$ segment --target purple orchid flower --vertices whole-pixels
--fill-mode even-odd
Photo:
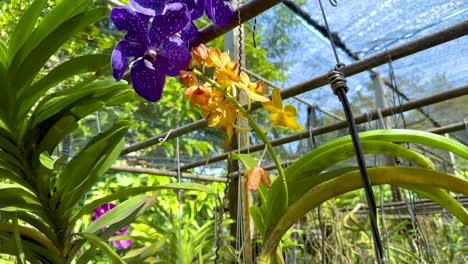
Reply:
[[[116,27],[127,32],[124,39],[117,44],[113,51],[111,60],[113,75],[116,80],[120,80],[129,64],[128,59],[132,57],[134,61],[131,68],[130,75],[133,87],[138,95],[151,102],[155,102],[160,99],[163,91],[166,76],[177,76],[180,70],[185,69],[191,58],[187,43],[180,38],[173,35],[184,29],[190,20],[190,14],[186,6],[180,3],[172,3],[165,6],[160,14],[153,16],[137,12],[128,6],[123,6],[112,9],[110,17]],[[152,17],[150,28],[148,30],[148,25]]]
[[[221,26],[227,26],[234,16],[235,12],[230,0],[129,0],[130,5],[135,8],[138,12],[149,15],[157,15],[161,13],[165,5],[177,2],[186,5],[190,13],[191,20],[195,20],[201,17],[205,11],[208,18],[215,24]],[[196,28],[192,21],[185,29],[187,31],[196,29]]]
[[[95,221],[103,215],[115,207],[115,204],[111,203],[106,203],[98,207],[93,210],[95,214],[95,215],[91,216],[91,221]],[[117,250],[121,250],[129,247],[133,244],[131,240],[114,240],[116,241],[111,241],[112,245],[117,246]],[[129,226],[124,226],[118,231],[111,235],[113,236],[117,236],[126,235],[128,234],[127,230]],[[107,228],[103,228],[100,230],[103,234]]]

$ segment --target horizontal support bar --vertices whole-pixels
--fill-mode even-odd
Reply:
[[[202,43],[206,43],[239,26],[239,16],[240,18],[240,23],[244,23],[253,18],[282,2],[281,0],[251,0],[239,8],[239,12],[235,15],[232,21],[227,26],[223,27],[212,24],[200,30],[196,37],[190,40],[190,46],[193,47],[197,46]]]
[[[110,170],[116,172],[124,172],[138,174],[148,174],[152,175],[172,177],[177,178],[177,173],[173,171],[169,171],[156,169],[146,168],[142,168],[126,166],[111,166]],[[220,182],[226,182],[228,178],[224,177],[216,177],[200,175],[193,174],[187,173],[181,173],[181,178],[199,180],[199,181]]]
[[[364,59],[345,66],[344,72],[347,77],[367,70],[371,68],[376,67],[388,62],[390,58],[393,61],[446,42],[465,36],[468,31],[468,20],[450,27],[422,37],[412,41]],[[281,91],[282,98],[285,99],[320,87],[328,84],[328,79],[325,73],[308,81],[296,85]],[[164,139],[170,133],[168,132],[162,134],[144,141],[129,146],[123,149],[121,155],[124,155],[160,143],[160,139]],[[195,130],[203,128],[207,126],[207,120],[200,120],[173,130],[167,138],[168,139],[174,138],[191,132]],[[251,109],[256,109],[260,108],[261,104],[257,102],[252,104]],[[252,0],[249,4],[255,2],[271,2],[267,1]]]
[[[390,107],[379,110],[383,117],[390,116],[394,114],[416,109],[428,105],[437,103],[458,97],[463,96],[468,94],[468,84],[445,92],[442,92],[431,95],[418,100],[409,101],[398,106]],[[278,146],[295,141],[308,138],[312,135],[316,136],[338,130],[347,128],[348,126],[346,121],[342,121],[331,124],[315,128],[310,131],[295,134],[270,141],[273,146]],[[207,164],[221,161],[227,159],[229,154],[225,153],[214,157],[189,164],[181,167],[181,170],[186,170]],[[379,119],[379,115],[378,110],[374,110],[368,113],[360,115],[355,117],[356,124],[360,124]],[[264,144],[258,144],[240,150],[240,153],[245,153],[258,151],[264,149]],[[441,129],[439,132],[444,130]]]

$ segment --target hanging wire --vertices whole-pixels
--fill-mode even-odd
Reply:
[[[433,255],[428,244],[427,240],[422,232],[419,221],[416,216],[414,200],[414,196],[412,193],[410,197],[413,199],[408,199],[407,192],[403,190],[402,193],[402,197],[405,203],[412,222],[413,229],[416,231],[416,238],[419,242],[417,246],[418,248],[418,254],[421,261],[422,256],[421,253],[421,243],[424,248],[429,259],[429,263],[435,263],[434,260]],[[397,92],[398,105],[401,107],[401,96],[398,91],[398,87],[395,76],[392,60],[389,52],[387,50],[388,59],[389,57],[388,64],[389,68],[390,80],[392,84],[395,89],[393,90]],[[405,129],[407,129],[407,124],[402,110],[399,114],[401,118],[403,127]],[[399,159],[395,159],[397,166],[401,163]],[[406,146],[410,150],[410,144],[407,143]]]
[[[178,264],[182,264],[182,233],[181,229],[182,223],[182,209],[181,205],[182,201],[182,190],[177,190],[178,204]],[[179,139],[177,136],[176,141],[176,151],[177,173],[177,180],[179,184],[181,181],[180,159],[180,150]]]
[[[332,6],[337,7],[337,4],[338,6],[337,0],[329,0],[329,2]]]
[[[253,43],[254,48],[257,48],[256,39],[256,29],[257,19],[255,16],[254,20],[253,25],[252,37]]]
[[[238,21],[238,29],[239,37],[238,41],[239,47],[238,57],[239,61],[239,71],[240,73],[242,66],[243,54],[243,34],[242,21],[241,17],[240,8],[243,4],[243,2],[244,1],[240,0],[237,3],[237,7],[238,13],[237,11]]]
[[[336,62],[338,65],[341,64],[341,63],[338,56],[337,51],[333,38],[331,31],[330,32],[329,27],[326,15],[325,14],[324,8],[321,0],[319,0],[320,7],[322,15],[330,42],[335,58]],[[330,0],[330,3],[331,5],[336,7],[337,5],[336,1],[332,1]]]
[[[321,213],[321,209],[322,207],[320,204],[317,208],[317,216],[319,224],[319,227],[321,239],[321,248],[320,252],[322,261],[322,264],[324,264],[328,263],[326,252],[326,234],[325,234],[323,218]],[[308,110],[309,115],[308,120],[309,136],[310,134],[309,142],[311,150],[311,151],[315,149],[315,139],[312,130],[313,125],[311,121],[312,116],[313,116],[315,121],[315,108],[309,107],[309,112]]]
[[[385,243],[385,247],[387,256],[385,257],[390,258],[390,237],[388,234],[385,220],[384,215],[384,195],[383,186],[379,184],[380,202],[380,219],[382,227],[382,237],[386,237]],[[381,112],[380,108],[377,108],[378,118],[379,116],[380,126],[381,128],[386,129],[390,129],[389,125],[384,118]],[[377,163],[377,155],[374,155],[374,167],[375,167],[382,165]],[[380,127],[378,125],[377,124],[376,128]],[[370,120],[368,120],[369,124],[370,126]]]
[[[397,84],[394,72],[394,70],[391,56],[389,51],[388,50],[386,51],[388,58],[388,65],[390,77],[390,81],[394,89],[392,89],[394,98],[396,92],[398,103],[398,105],[401,109],[402,105],[402,94],[399,90],[398,84]],[[398,115],[402,118],[403,127],[406,128],[406,121],[404,116],[403,111],[397,111],[401,114]],[[393,103],[396,104],[396,102],[394,99]],[[397,122],[395,122],[395,125],[397,125]]]
[[[374,195],[367,171],[364,156],[357,129],[350,104],[346,95],[348,88],[346,84],[346,80],[343,71],[345,66],[340,61],[337,52],[327,20],[323,6],[322,1],[318,0],[326,28],[334,55],[337,63],[334,69],[328,73],[329,82],[335,95],[337,95],[342,104],[345,113],[356,154],[356,156],[364,185],[367,203],[369,207],[369,214],[371,225],[371,229],[375,247],[376,258],[378,263],[381,264],[385,263],[385,258],[382,243],[378,229],[376,213],[377,213]]]
[[[99,116],[99,112],[97,110],[95,113],[96,122],[97,132],[100,133],[101,133],[101,128]]]
[[[467,137],[468,137],[468,121],[465,117],[464,120],[465,129]]]
[[[229,171],[228,171],[226,176],[227,180],[225,183],[224,194],[222,201],[218,195],[219,209],[219,214],[217,224],[216,223],[217,229],[216,227],[217,235],[216,243],[215,258],[214,263],[217,264],[220,258],[219,251],[220,249],[223,245],[222,237],[223,227],[223,218],[225,211],[224,212],[224,207],[226,203],[228,195],[228,191],[230,182],[232,176],[229,175]]]

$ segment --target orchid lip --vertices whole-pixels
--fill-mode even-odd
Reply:
[[[153,59],[157,56],[157,52],[155,50],[151,49],[146,52],[144,57],[148,59]]]

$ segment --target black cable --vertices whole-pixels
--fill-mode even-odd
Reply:
[[[381,264],[385,264],[385,258],[381,238],[378,229],[376,214],[377,215],[376,205],[371,183],[367,171],[363,152],[356,125],[350,104],[346,95],[348,89],[343,71],[345,66],[340,62],[336,48],[327,20],[323,6],[322,1],[318,0],[325,25],[326,29],[336,61],[335,69],[328,73],[329,82],[335,95],[337,95],[343,107],[347,121],[356,154],[356,156],[364,186],[367,201],[369,209],[369,214],[373,239],[374,240],[377,263]],[[334,4],[330,2],[334,7],[336,3]]]
[[[385,263],[383,248],[382,242],[380,237],[377,224],[376,211],[376,206],[375,199],[367,171],[363,152],[357,129],[352,112],[348,99],[346,95],[346,90],[344,87],[340,87],[334,91],[342,103],[345,114],[347,119],[351,137],[352,139],[356,154],[358,164],[364,184],[365,193],[367,202],[369,207],[369,214],[370,218],[372,235],[374,239],[377,263],[381,264]]]

